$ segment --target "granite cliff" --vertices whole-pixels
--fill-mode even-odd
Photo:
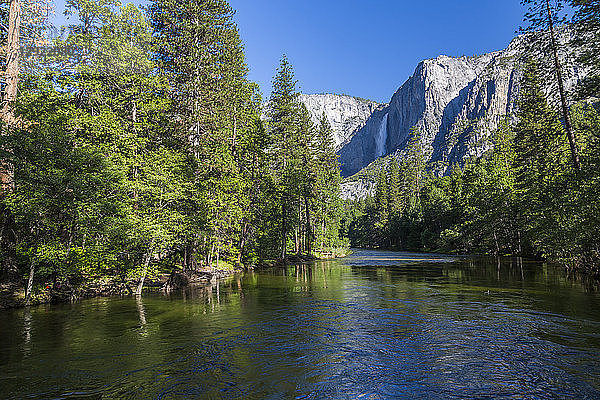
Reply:
[[[343,175],[347,177],[355,174],[380,157],[395,154],[399,156],[408,141],[412,127],[417,127],[421,133],[424,147],[431,166],[442,173],[451,165],[462,162],[467,158],[480,155],[492,146],[490,135],[501,120],[511,113],[515,107],[528,40],[528,36],[519,36],[504,50],[472,57],[454,57],[442,56],[419,63],[413,74],[396,92],[388,105],[366,102],[347,96],[321,95],[303,96],[303,100],[314,119],[325,112],[334,129]],[[567,88],[571,88],[586,75],[584,71],[565,60],[564,72],[567,82]],[[561,41],[568,41],[568,33],[563,33]]]
[[[363,128],[366,122],[376,110],[386,106],[369,100],[344,95],[326,94],[301,94],[300,99],[306,106],[311,116],[313,122],[317,127],[324,113],[332,128],[333,133],[333,137],[337,151],[347,144],[358,131]]]

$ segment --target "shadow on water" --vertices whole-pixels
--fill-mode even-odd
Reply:
[[[248,272],[208,286],[193,287],[163,295],[155,294],[142,297],[95,299],[72,304],[42,306],[0,313],[0,398],[239,398],[243,399],[282,398],[600,398],[600,297],[597,286],[549,265],[508,258],[476,258],[360,250],[345,259]]]

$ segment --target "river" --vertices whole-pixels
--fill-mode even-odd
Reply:
[[[564,270],[534,262],[360,250],[345,259],[245,273],[208,287],[191,288],[169,294],[147,294],[140,298],[98,298],[70,304],[50,305],[0,312],[0,399],[63,399],[67,398],[140,399],[234,398],[245,399],[285,399],[504,398],[555,398],[600,399],[600,296],[596,284],[566,277]]]

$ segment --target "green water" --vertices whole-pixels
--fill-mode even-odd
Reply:
[[[0,398],[15,399],[84,398],[129,399],[239,398],[243,399],[332,398],[336,399],[445,398],[600,398],[600,297],[596,283],[567,278],[562,270],[536,263],[521,263],[511,259],[481,259],[361,250],[346,259],[242,274],[214,285],[168,294],[148,294],[140,298],[99,298],[71,304],[53,305],[0,312]]]

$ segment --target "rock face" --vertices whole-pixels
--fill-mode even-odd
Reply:
[[[313,123],[318,126],[324,112],[332,128],[336,151],[349,142],[352,138],[365,124],[365,123],[375,111],[386,106],[372,101],[353,97],[345,95],[323,94],[311,94],[313,95],[301,94],[300,99],[306,106],[311,116]]]
[[[358,179],[356,180],[343,182],[341,185],[340,196],[343,200],[363,200],[368,197],[374,195],[375,191],[376,184],[372,181],[365,179]]]
[[[441,172],[455,163],[462,163],[465,158],[480,155],[492,146],[490,135],[501,120],[513,111],[518,96],[525,51],[528,41],[527,36],[519,36],[513,40],[507,49],[481,56],[456,58],[442,56],[419,63],[414,73],[396,92],[388,105],[376,108],[358,131],[350,135],[350,139],[338,152],[342,166],[342,174],[347,177],[356,173],[381,156],[401,152],[406,145],[410,136],[411,128],[415,127],[421,132],[422,142],[430,162],[438,164]],[[581,79],[585,77],[585,71],[565,61],[563,71],[566,77],[567,89],[572,88]],[[568,33],[562,32],[561,41],[568,41]]]

